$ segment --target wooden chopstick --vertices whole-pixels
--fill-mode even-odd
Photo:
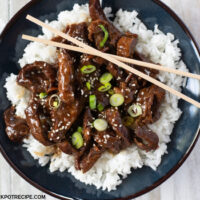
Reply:
[[[131,67],[120,61],[115,59],[115,58],[110,56],[107,54],[103,53],[92,47],[87,45],[88,44],[83,43],[68,35],[55,29],[41,21],[29,15],[28,14],[26,18],[30,21],[42,27],[47,29],[53,33],[64,38],[80,47],[81,47],[88,50],[89,54],[90,53],[94,52],[96,56],[102,57],[103,58],[124,69],[131,72],[136,75],[156,85],[173,94],[180,98],[181,98],[190,103],[194,105],[199,108],[200,108],[200,103],[185,95],[168,86],[153,78]],[[51,44],[49,40],[49,45]]]
[[[161,71],[177,74],[178,75],[196,79],[200,80],[200,75],[182,71],[166,67],[165,67],[151,63],[140,61],[133,59],[122,57],[116,55],[105,53],[108,55],[120,61],[127,63],[132,64],[143,67],[154,69]],[[69,45],[64,44],[64,45],[58,42],[50,41],[46,39],[39,38],[26,35],[23,34],[22,37],[24,39],[30,41],[42,43],[44,44],[62,48],[67,49],[73,51],[94,55],[96,55],[95,52],[92,52],[86,49],[84,49],[80,47]]]

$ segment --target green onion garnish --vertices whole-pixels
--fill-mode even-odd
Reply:
[[[107,72],[108,73],[104,73],[100,78],[100,83],[104,84],[109,83],[112,79],[113,78],[112,74]]]
[[[111,89],[107,92],[111,95],[116,94],[113,92],[115,91]]]
[[[84,74],[89,74],[95,71],[96,69],[97,68],[93,65],[86,65],[81,68],[81,72]]]
[[[111,89],[112,85],[109,83],[108,83],[104,84],[104,85],[99,87],[98,90],[99,91],[101,92],[105,92]]]
[[[56,94],[52,95],[49,99],[49,106],[54,109],[57,109],[60,105],[61,101],[59,96]]]
[[[81,148],[83,145],[83,138],[81,133],[80,132],[76,132],[72,134],[72,142],[73,146],[77,149]]]
[[[102,41],[100,42],[100,46],[101,48],[104,47],[105,44],[108,39],[109,33],[108,32],[102,24],[99,25],[99,26],[102,30],[104,33],[104,37]]]
[[[79,126],[77,129],[77,132],[82,133],[83,128]]]
[[[128,108],[128,112],[131,117],[137,117],[141,115],[142,113],[142,107],[141,106],[137,104],[134,104]]]
[[[86,82],[86,86],[88,90],[91,90],[91,86],[90,82]]]
[[[91,110],[92,108],[92,110],[96,108],[96,96],[94,95],[90,95],[89,98],[89,104]]]
[[[121,106],[124,102],[124,98],[123,95],[119,94],[115,94],[111,96],[110,99],[110,104],[115,107]]]
[[[103,119],[96,119],[93,124],[94,124],[95,129],[99,131],[105,131],[107,129],[108,125],[107,121]]]
[[[127,116],[122,119],[124,120],[122,120],[124,125],[128,127],[129,127],[134,123],[134,119],[132,117],[128,116]]]
[[[104,110],[104,107],[100,102],[97,106],[98,111],[100,112]]]
[[[54,101],[53,103],[53,107],[58,108],[59,103],[57,102],[59,101]]]
[[[39,98],[42,99],[46,97],[47,95],[47,93],[43,92],[39,94]]]

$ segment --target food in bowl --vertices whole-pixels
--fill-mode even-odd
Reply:
[[[140,168],[144,165],[149,166],[155,170],[160,163],[162,155],[166,153],[167,147],[174,124],[182,114],[178,106],[178,99],[156,86],[116,66],[101,58],[89,55],[72,52],[36,43],[30,43],[26,48],[23,56],[19,61],[22,68],[17,76],[12,74],[7,79],[6,86],[8,99],[12,101],[12,107],[5,111],[6,133],[13,142],[23,142],[23,146],[30,152],[34,159],[38,159],[40,166],[50,163],[50,172],[58,170],[64,173],[66,169],[79,180],[88,184],[93,184],[98,188],[109,191],[114,190],[131,171],[131,168]],[[75,5],[72,11],[64,11],[59,14],[58,21],[47,22],[52,26],[67,33],[71,36],[96,48],[101,51],[144,61],[157,63],[178,69],[186,70],[186,66],[180,59],[181,55],[178,43],[172,34],[164,35],[156,25],[154,31],[148,30],[145,26],[137,17],[137,13],[119,10],[113,23],[106,18],[112,15],[110,8],[105,8],[105,15],[97,0],[91,0],[89,5]],[[175,75],[140,67],[132,66],[180,91],[183,79]],[[64,39],[55,36],[43,29],[44,35],[38,36],[60,42],[67,43]]]

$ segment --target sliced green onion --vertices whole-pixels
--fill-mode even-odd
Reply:
[[[54,109],[57,109],[60,105],[60,101],[61,103],[60,97],[57,95],[55,94],[51,96],[49,100],[49,106]]]
[[[89,98],[89,103],[90,109],[95,109],[96,107],[96,96],[94,95],[90,95]]]
[[[88,90],[91,90],[91,86],[90,82],[86,82],[86,86]]]
[[[141,115],[142,113],[142,107],[141,106],[137,104],[134,104],[128,108],[128,112],[131,117],[137,117]]]
[[[83,128],[79,126],[77,129],[77,132],[82,133]]]
[[[100,102],[97,106],[97,108],[99,111],[100,112],[104,110],[104,107]]]
[[[105,131],[107,129],[108,125],[107,121],[103,119],[96,119],[93,124],[94,124],[95,129],[99,131]]]
[[[116,94],[113,92],[115,91],[111,89],[107,92],[111,95]]]
[[[53,107],[58,108],[59,103],[57,102],[59,101],[54,101],[53,103]]]
[[[104,73],[100,78],[100,83],[104,84],[109,83],[112,79],[113,78],[112,74],[107,72],[108,73]]]
[[[43,92],[39,94],[39,98],[42,99],[46,97],[47,95],[47,93]]]
[[[105,44],[108,39],[109,34],[105,27],[101,24],[99,26],[102,30],[104,33],[104,37],[102,41],[100,42],[100,46],[101,48],[104,47]]]
[[[99,91],[101,92],[105,92],[111,89],[112,85],[109,83],[108,83],[104,84],[104,85],[99,87],[98,90]]]
[[[81,133],[80,132],[76,132],[72,134],[72,143],[75,148],[78,149],[82,147],[84,142],[83,143],[83,138]]]
[[[93,65],[86,65],[81,68],[81,72],[84,74],[89,74],[95,71],[96,69],[97,68]]]
[[[111,96],[110,99],[110,104],[115,107],[121,106],[124,102],[124,98],[123,95],[119,94],[115,94]]]
[[[122,119],[124,120],[122,120],[124,125],[128,127],[129,127],[134,123],[134,119],[132,117],[128,116],[127,116]]]

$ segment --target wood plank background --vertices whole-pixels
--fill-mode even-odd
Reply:
[[[170,178],[164,183],[149,193],[137,198],[137,200],[200,200],[200,141],[199,141],[190,156],[180,169]],[[5,194],[45,194],[32,186],[24,180],[17,174],[11,168],[0,153],[0,195]],[[189,28],[193,34],[199,45],[200,45],[200,0],[178,0],[161,0],[165,3],[175,11],[179,15]],[[0,19],[6,22],[23,6],[30,0],[0,0]],[[53,197],[46,195],[46,199],[51,200],[56,200]]]

